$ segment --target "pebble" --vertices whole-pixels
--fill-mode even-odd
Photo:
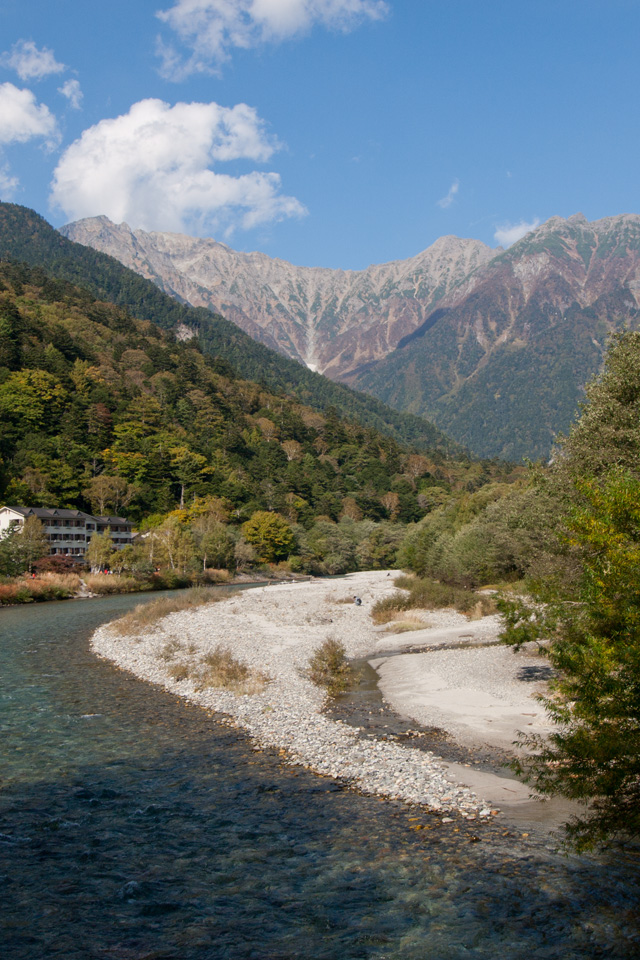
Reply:
[[[141,678],[161,685],[169,690],[212,711],[226,715],[253,738],[256,749],[275,748],[284,751],[286,761],[334,779],[360,792],[424,806],[434,811],[486,818],[492,810],[467,787],[447,779],[447,769],[440,757],[386,740],[358,740],[358,731],[321,713],[327,695],[304,675],[314,651],[330,636],[342,641],[350,658],[365,657],[375,649],[376,634],[370,615],[372,604],[397,589],[385,570],[352,574],[338,581],[316,581],[257,588],[227,600],[190,611],[171,614],[140,637],[120,637],[106,625],[95,631],[91,643],[96,653]],[[238,696],[223,689],[198,690],[190,679],[175,682],[167,671],[173,663],[196,663],[218,646],[228,647],[236,658],[271,678],[259,694]],[[439,612],[438,619],[457,624],[463,619],[455,611]],[[167,661],[166,646],[171,640],[178,649]],[[354,587],[364,603],[353,605]]]

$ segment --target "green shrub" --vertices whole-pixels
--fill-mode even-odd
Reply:
[[[308,676],[311,681],[318,686],[325,687],[328,693],[333,696],[347,689],[353,683],[354,673],[347,659],[345,646],[333,637],[329,637],[317,648],[309,664]]]

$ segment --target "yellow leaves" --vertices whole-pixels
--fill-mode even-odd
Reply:
[[[67,392],[56,377],[44,370],[32,369],[25,369],[11,373],[0,387],[0,414],[12,419],[16,419],[29,426],[38,428],[60,414],[67,398]]]
[[[141,480],[144,476],[147,465],[147,458],[140,452],[131,452],[117,449],[116,447],[111,447],[103,451],[103,456],[106,463],[110,464],[117,474],[129,480]]]

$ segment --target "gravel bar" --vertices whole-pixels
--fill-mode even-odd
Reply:
[[[354,573],[342,579],[281,584],[253,589],[217,603],[169,615],[141,636],[119,636],[107,624],[94,633],[91,644],[96,653],[141,678],[155,683],[209,710],[224,714],[251,735],[257,749],[278,748],[287,762],[333,778],[361,792],[420,805],[444,814],[455,813],[467,818],[490,817],[492,809],[468,787],[450,782],[445,764],[438,756],[384,741],[358,738],[358,730],[322,715],[326,694],[304,675],[314,651],[330,636],[342,641],[350,658],[362,658],[373,652],[380,637],[370,618],[373,603],[395,591],[393,571]],[[235,658],[270,677],[261,692],[240,696],[219,688],[198,689],[191,679],[175,681],[168,672],[172,665],[198,661],[221,645],[231,650]],[[446,614],[447,625],[456,626],[466,620],[452,611]],[[354,596],[361,598],[361,606],[354,603]]]

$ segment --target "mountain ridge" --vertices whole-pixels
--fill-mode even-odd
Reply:
[[[511,458],[547,456],[556,432],[567,430],[578,409],[584,384],[599,371],[609,334],[625,328],[637,329],[640,322],[640,215],[629,214],[588,222],[582,215],[551,219],[492,260],[443,302],[437,322],[380,361],[345,379],[352,384],[377,396],[393,406],[432,417],[440,427],[481,455]]]
[[[221,313],[257,340],[337,380],[367,361],[379,359],[394,349],[398,342],[424,322],[443,296],[496,253],[480,241],[446,236],[411,258],[372,265],[360,271],[297,266],[259,252],[241,253],[213,239],[194,238],[179,234],[133,230],[126,224],[114,225],[104,216],[65,225],[60,231],[68,238],[108,253],[185,302]],[[385,324],[379,324],[380,303],[386,307]]]
[[[640,215],[622,214],[590,222],[580,213],[567,218],[554,216],[505,250],[489,248],[477,241],[443,237],[414,257],[357,271],[299,268],[260,253],[240,254],[218,241],[139,231],[96,217],[62,229],[90,245],[109,247],[117,256],[154,275],[153,280],[183,300],[200,298],[217,308],[256,339],[394,407],[432,420],[443,430],[482,457],[547,457],[556,434],[567,429],[577,411],[584,384],[599,370],[608,335],[640,321]]]

